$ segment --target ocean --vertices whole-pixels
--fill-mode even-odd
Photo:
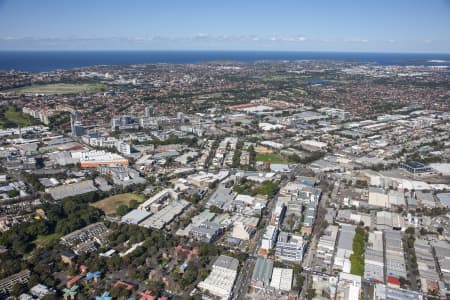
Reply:
[[[450,54],[377,53],[320,52],[250,51],[0,51],[0,70],[12,70],[34,72],[43,72],[55,70],[64,70],[97,65],[118,65],[141,64],[169,63],[174,64],[199,63],[211,61],[228,61],[251,62],[262,60],[272,60],[276,61],[287,60],[340,60],[377,63],[383,65],[445,65],[450,66]]]

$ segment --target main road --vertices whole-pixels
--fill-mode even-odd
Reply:
[[[261,223],[260,229],[257,230],[254,241],[253,248],[248,250],[249,256],[250,256],[245,262],[237,279],[237,281],[233,289],[232,298],[236,300],[244,300],[250,285],[251,278],[258,254],[259,246],[261,243],[262,239],[265,229],[269,222],[272,213],[279,196],[280,192],[279,190],[274,197],[268,201],[266,209],[265,209],[260,221]],[[283,187],[287,183],[287,179],[285,179],[280,182],[279,188]]]
[[[309,278],[311,271],[314,271],[313,261],[316,251],[318,240],[320,236],[322,224],[323,222],[324,216],[319,213],[326,208],[328,200],[328,194],[323,192],[320,199],[317,210],[317,214],[313,231],[310,237],[306,254],[302,262],[303,272],[305,278],[302,289],[300,294],[299,299],[306,299],[305,293],[307,292],[309,285]]]

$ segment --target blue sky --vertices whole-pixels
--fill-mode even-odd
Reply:
[[[339,0],[163,0],[121,0],[0,0],[0,50],[86,49],[177,50],[265,50],[395,52],[450,52],[450,0],[359,0],[355,1]]]

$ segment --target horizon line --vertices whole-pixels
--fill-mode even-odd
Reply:
[[[248,52],[271,53],[343,53],[366,54],[423,54],[446,55],[450,55],[450,52],[416,51],[378,51],[374,50],[372,51],[338,50],[275,50],[247,49],[0,49],[0,52]]]

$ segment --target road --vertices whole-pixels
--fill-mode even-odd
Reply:
[[[305,299],[305,294],[307,291],[309,286],[309,282],[310,270],[313,271],[314,265],[313,266],[314,254],[316,253],[316,249],[322,226],[324,215],[320,215],[318,214],[316,219],[315,224],[308,246],[306,254],[302,262],[302,266],[304,270],[303,273],[305,278],[299,299]],[[326,208],[328,200],[328,194],[325,192],[323,192],[319,201],[319,206],[318,204],[317,213]]]
[[[237,281],[233,289],[233,299],[239,300],[243,300],[244,299],[247,292],[253,271],[253,269],[256,263],[256,259],[254,258],[250,258],[245,261],[245,262],[237,279]]]
[[[250,257],[246,261],[239,275],[236,283],[233,289],[233,299],[238,300],[243,300],[248,290],[250,284],[251,278],[258,254],[259,246],[261,243],[262,239],[265,229],[269,222],[272,213],[279,196],[279,190],[274,197],[268,201],[267,206],[264,213],[261,217],[261,224],[260,229],[258,229],[255,235],[255,241],[253,245],[253,249],[249,249],[249,253]],[[288,182],[286,180],[281,181],[279,186],[282,187]]]
[[[237,282],[233,290],[233,299],[240,300],[244,299],[251,281],[251,277],[258,253],[259,246],[261,242],[265,228],[268,224],[272,213],[279,196],[279,191],[268,203],[264,214],[261,219],[261,225],[255,236],[255,242],[252,249],[249,249],[250,258],[245,263],[238,277]],[[306,255],[303,261],[303,267],[311,268],[318,239],[317,237],[320,235],[321,227],[324,215],[319,217],[316,221],[316,225],[310,240]],[[309,284],[309,272],[304,272],[305,279],[301,294],[299,299],[305,299],[305,293],[307,292]],[[328,201],[328,196],[325,192],[322,196],[318,206],[318,213],[321,209],[325,209]],[[292,173],[295,175],[303,171],[299,168],[295,168]],[[280,187],[284,186],[288,180],[284,180],[280,182]]]

